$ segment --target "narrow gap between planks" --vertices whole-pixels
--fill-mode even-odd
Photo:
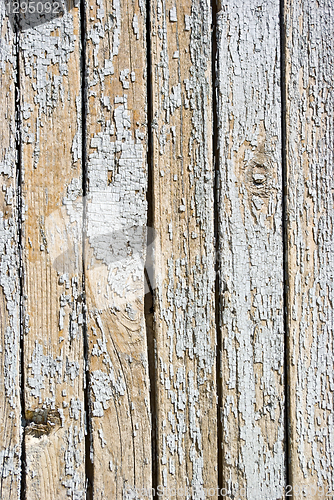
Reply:
[[[154,324],[154,292],[152,286],[156,279],[155,275],[154,260],[153,240],[155,236],[153,227],[154,213],[153,154],[153,132],[152,125],[153,117],[152,113],[153,105],[152,72],[151,41],[151,0],[146,0],[146,71],[147,111],[147,190],[146,194],[147,202],[147,250],[144,281],[146,280],[149,291],[145,294],[144,301],[144,312],[146,328],[147,358],[149,375],[150,391],[151,438],[151,475],[153,496],[153,500],[157,498],[157,489],[158,483],[156,437],[157,427],[156,386],[157,375],[156,366],[156,342]],[[149,269],[150,273],[146,270]]]
[[[20,102],[21,98],[20,77],[20,36],[18,15],[16,15],[14,21],[15,43],[16,70],[15,93],[15,115],[16,171],[16,185],[17,189],[16,198],[17,210],[18,232],[18,255],[19,277],[19,311],[20,345],[20,394],[21,416],[21,446],[20,465],[21,469],[20,488],[20,500],[26,500],[26,459],[25,436],[25,397],[24,393],[25,385],[24,352],[24,299],[23,295],[24,285],[23,262],[23,236],[22,232],[23,216],[23,210],[22,187],[23,182],[22,161],[22,148],[21,135],[22,131]]]
[[[216,336],[216,393],[217,415],[217,484],[220,491],[223,486],[223,459],[222,438],[223,434],[221,413],[222,409],[223,386],[222,385],[222,356],[221,351],[222,347],[221,316],[221,307],[220,292],[221,288],[219,262],[219,249],[220,245],[219,232],[219,197],[220,193],[219,178],[218,128],[218,116],[217,112],[218,106],[218,88],[217,84],[218,78],[218,60],[217,37],[217,0],[212,0],[211,4],[212,26],[212,59],[211,63],[212,79],[211,83],[212,87],[212,106],[213,124],[212,145],[214,180],[213,184],[214,214],[214,229],[215,273],[215,314]]]
[[[85,465],[86,497],[87,500],[92,500],[93,496],[94,470],[91,456],[92,438],[91,426],[90,383],[90,375],[88,357],[87,313],[85,280],[86,274],[85,262],[86,240],[86,226],[87,182],[87,105],[87,83],[86,60],[86,0],[80,0],[80,19],[81,41],[80,67],[81,89],[81,139],[82,155],[82,198],[83,202],[82,207],[83,212],[82,217],[82,279],[83,321],[83,328],[82,333],[83,337],[84,375],[84,403],[85,425]]]
[[[285,446],[285,476],[286,486],[291,484],[290,470],[289,427],[289,412],[290,404],[289,389],[290,385],[289,366],[288,338],[289,334],[288,313],[287,306],[289,285],[287,239],[288,238],[286,197],[287,197],[287,171],[286,128],[286,91],[285,52],[286,48],[285,46],[286,34],[284,17],[285,9],[285,4],[284,0],[280,0],[279,22],[280,28],[280,78],[281,100],[281,143],[282,147],[281,151],[282,173],[282,237],[283,259],[283,311],[284,333],[284,391],[285,403],[284,407],[285,415],[285,434],[284,438]]]

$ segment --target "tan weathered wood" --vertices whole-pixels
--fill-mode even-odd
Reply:
[[[28,500],[86,499],[86,469],[95,499],[151,498],[152,477],[164,498],[217,498],[218,475],[223,481],[221,497],[250,499],[284,498],[284,490],[295,498],[322,498],[334,489],[333,454],[333,68],[333,0],[285,0],[281,21],[279,0],[220,0],[217,17],[217,152],[213,152],[211,9],[208,2],[193,0],[174,3],[170,0],[152,1],[148,34],[146,4],[140,0],[101,0],[85,5],[85,44],[80,43],[80,11],[72,4],[64,16],[20,33],[19,85],[16,90],[16,45],[13,29],[0,2],[0,412],[0,499],[19,500],[21,480]],[[217,389],[215,324],[214,153],[219,171],[216,212],[218,216],[219,322],[222,358]],[[282,177],[280,21],[285,52],[285,139],[287,228],[282,234]],[[155,228],[147,228],[147,106],[152,116],[152,185],[149,221]],[[152,320],[148,299],[144,313],[144,298],[149,289],[144,277],[147,231],[153,243],[149,253],[155,268],[149,275],[154,300]],[[283,304],[283,235],[286,247],[288,346],[284,345]],[[221,396],[222,464],[218,463],[217,395]],[[85,449],[84,389],[88,395],[90,448]],[[147,38],[151,38],[151,103],[147,98]],[[23,335],[23,364],[25,387],[20,387],[20,329]],[[23,315],[20,327],[20,265],[23,272]],[[86,165],[82,165],[82,124],[85,129]],[[286,382],[289,399],[286,435],[284,391]],[[151,364],[153,410],[150,406],[148,357]],[[87,319],[88,360],[84,360],[85,315]],[[18,190],[21,178],[16,168],[22,169],[22,214]],[[285,348],[288,362],[288,381],[283,380]],[[81,56],[85,57],[87,74],[81,79]],[[20,121],[15,114],[15,95],[19,96]],[[23,243],[22,264],[19,249],[21,218]],[[81,95],[86,96],[86,116],[82,116]],[[24,390],[24,411],[22,421],[20,392]],[[285,470],[285,449],[288,447],[289,471]],[[156,419],[152,442],[151,412]],[[17,150],[19,135],[23,137],[19,156]],[[85,389],[85,370],[88,366],[88,385]],[[21,478],[23,459],[26,477]]]
[[[154,320],[156,359],[156,427],[157,485],[167,499],[175,487],[178,498],[185,498],[185,488],[189,488],[189,498],[204,498],[202,488],[217,488],[217,422],[215,314],[214,301],[215,263],[214,259],[212,125],[211,10],[209,2],[193,0],[178,2],[164,0],[151,2],[153,154],[153,194],[155,239],[155,293]]]
[[[20,43],[20,76],[22,124],[22,150],[24,221],[23,226],[24,248],[23,258],[24,276],[24,313],[25,317],[24,354],[25,387],[26,499],[85,499],[85,441],[83,379],[84,368],[82,322],[82,251],[81,244],[82,224],[81,127],[80,34],[80,18],[78,8],[72,7],[63,17],[23,31]]]
[[[333,274],[334,270],[333,199],[333,140],[334,40],[334,3],[330,0],[321,0],[317,3],[307,0],[286,0],[284,18],[286,35],[285,40],[286,66],[286,156],[287,166],[287,213],[288,219],[287,234],[288,272],[289,392],[290,396],[289,415],[289,450],[291,469],[290,477],[295,499],[299,488],[307,498],[322,498],[332,496],[334,488],[334,469],[333,382],[334,366],[333,343]]]
[[[221,1],[217,18],[218,132],[219,164],[219,250],[222,351],[222,363],[223,485],[230,494],[234,491],[244,499],[282,498],[285,481],[284,450],[284,379],[283,280],[282,216],[280,51],[279,0],[251,1]]]
[[[134,498],[135,490],[151,489],[151,440],[150,403],[146,333],[144,313],[144,269],[146,246],[147,205],[146,201],[147,179],[147,129],[146,6],[142,1],[115,0],[89,3],[86,14],[87,34],[86,50],[87,72],[87,187],[85,255],[85,275],[87,306],[87,322],[92,433],[91,459],[93,463],[93,499],[113,499]]]
[[[18,224],[16,151],[15,89],[16,75],[16,58],[15,35],[6,15],[4,2],[0,2],[0,160],[0,182],[1,186],[0,195],[0,407],[1,411],[0,426],[1,445],[0,450],[0,499],[5,500],[14,500],[20,498],[20,484],[21,466],[20,462],[21,450],[20,426],[21,418],[19,365],[20,361],[20,329],[19,324],[20,316],[19,312],[20,296],[19,276],[18,239]]]

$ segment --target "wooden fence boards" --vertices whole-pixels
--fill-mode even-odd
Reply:
[[[291,484],[296,492],[298,487],[309,486],[309,496],[320,498],[334,489],[333,422],[333,272],[334,268],[333,207],[333,104],[334,59],[333,24],[334,2],[321,0],[317,2],[286,0],[284,15],[286,35],[285,43],[286,65],[286,115],[287,213],[288,217],[287,238],[289,289],[288,298],[288,355],[290,404],[289,409],[289,440],[291,471]]]
[[[151,3],[151,28],[153,148],[153,181],[154,227],[156,231],[155,254],[155,294],[154,318],[156,357],[156,407],[157,485],[162,489],[181,488],[217,487],[217,426],[214,305],[214,290],[215,274],[213,230],[213,167],[212,152],[211,7],[206,1],[193,0],[182,2],[163,1]],[[203,493],[193,492],[192,498],[202,498]]]
[[[229,491],[237,490],[244,499],[281,498],[285,480],[284,449],[284,354],[283,287],[282,210],[280,60],[279,2],[275,0],[263,2],[233,0],[221,3],[217,18],[217,54],[219,181],[219,260],[221,302],[222,358],[223,486]]]
[[[86,55],[87,73],[86,77],[87,107],[87,186],[85,260],[85,271],[87,306],[87,330],[89,342],[89,358],[92,428],[92,444],[91,455],[94,471],[93,499],[116,498],[134,498],[135,492],[151,488],[151,433],[150,402],[144,305],[144,267],[146,255],[147,192],[147,96],[146,47],[146,7],[142,1],[114,0],[88,4],[86,15],[87,34]]]
[[[81,236],[82,232],[81,163],[77,145],[81,132],[80,19],[78,7],[73,9],[60,18],[20,33],[20,105],[22,116],[22,155],[24,219],[23,226],[24,248],[23,253],[25,334],[24,339],[25,405],[26,497],[30,500],[42,498],[47,499],[84,498],[85,487],[84,402],[83,385],[84,363],[83,357],[82,264]]]
[[[20,360],[20,297],[19,274],[17,185],[16,152],[16,135],[15,88],[17,69],[15,34],[5,14],[4,4],[0,2],[0,84],[1,88],[0,97],[0,181],[1,185],[0,196],[0,364],[0,406],[1,410],[0,429],[1,440],[0,455],[0,497],[4,500],[14,500],[20,498],[21,458],[21,425],[20,382],[19,366]]]
[[[152,485],[163,498],[218,498],[217,486],[223,487],[219,497],[253,500],[329,496],[334,487],[333,456],[333,108],[333,0],[285,0],[220,0],[214,19],[215,6],[206,0],[150,0],[99,0],[75,5],[69,1],[65,14],[56,19],[17,26],[0,1],[0,409],[0,499],[152,499]]]

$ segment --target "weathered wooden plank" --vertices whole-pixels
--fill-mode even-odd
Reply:
[[[21,453],[20,440],[21,418],[19,366],[20,360],[20,347],[19,306],[20,302],[18,238],[17,181],[16,160],[15,84],[16,80],[16,58],[15,35],[6,15],[4,2],[0,2],[0,164],[0,181],[1,185],[0,196],[0,406],[1,410],[0,429],[1,440],[0,455],[0,498],[4,500],[14,500],[20,498],[20,478],[21,470],[20,457]]]
[[[279,0],[251,1],[232,0],[228,2],[222,1],[217,18],[218,132],[219,164],[219,254],[221,306],[222,358],[223,486],[230,492],[234,489],[245,499],[281,498],[285,479],[284,452],[284,379],[283,282],[281,157],[280,39]]]
[[[154,227],[157,233],[155,255],[155,307],[156,388],[157,484],[166,496],[176,487],[177,498],[184,498],[185,488],[194,489],[189,498],[204,498],[202,488],[217,488],[217,424],[214,303],[215,266],[214,259],[212,126],[211,45],[211,11],[209,2],[194,0],[179,2],[165,0],[151,2],[152,87],[153,97],[153,157]]]
[[[333,273],[334,269],[333,200],[333,152],[334,128],[333,124],[334,40],[334,4],[332,0],[321,0],[315,3],[309,0],[286,0],[284,18],[286,35],[285,40],[286,64],[286,150],[287,172],[287,241],[289,292],[288,297],[290,426],[289,449],[291,468],[291,485],[295,494],[304,487],[304,495],[313,498],[323,498],[327,492],[334,490],[333,366],[334,362],[333,349]]]
[[[144,267],[146,248],[147,133],[146,44],[146,7],[143,1],[115,0],[89,3],[86,14],[87,33],[86,50],[87,72],[87,182],[85,260],[85,272],[87,304],[87,319],[92,427],[92,442],[91,455],[94,471],[93,499],[112,499],[134,498],[134,491],[151,488],[151,433],[146,335],[144,312]]]
[[[26,495],[28,499],[83,499],[85,495],[85,469],[83,373],[82,298],[82,251],[81,247],[82,219],[81,135],[80,40],[80,11],[72,6],[62,17],[21,32],[21,55],[20,74],[22,125],[22,166],[24,170],[23,197],[25,208],[23,229],[24,243],[24,304],[25,324],[24,347],[25,399]]]

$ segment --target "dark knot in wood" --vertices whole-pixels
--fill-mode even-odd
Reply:
[[[264,153],[259,153],[247,164],[245,172],[245,181],[247,189],[252,194],[262,198],[266,198],[268,197],[273,186],[272,177],[272,164],[270,159]]]
[[[27,411],[26,416],[25,432],[27,436],[28,435],[39,438],[45,435],[49,435],[53,431],[60,427],[60,418],[58,410],[42,409],[37,409],[33,411]]]

